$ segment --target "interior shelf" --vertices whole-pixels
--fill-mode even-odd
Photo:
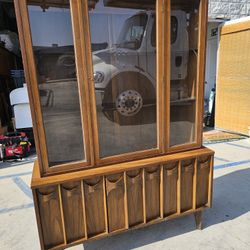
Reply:
[[[185,98],[177,100],[170,101],[171,106],[179,106],[188,105],[192,105],[194,101],[195,103],[196,99],[197,98],[192,97],[190,98]]]

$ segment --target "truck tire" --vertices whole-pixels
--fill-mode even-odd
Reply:
[[[143,75],[139,73],[135,72],[123,72],[113,78],[106,88],[104,94],[102,105],[104,115],[111,121],[119,124],[120,125],[140,125],[144,124],[155,123],[156,119],[156,93],[155,88],[149,80]]]

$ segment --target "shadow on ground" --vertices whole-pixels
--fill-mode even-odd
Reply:
[[[203,224],[205,228],[234,219],[250,211],[250,191],[249,187],[250,179],[250,169],[239,170],[214,179],[214,189],[213,208],[205,211],[203,218]],[[154,225],[141,229],[129,231],[125,233],[96,241],[89,242],[84,244],[84,250],[92,250],[96,249],[109,250],[107,249],[126,250],[141,247],[152,243],[160,241],[195,230],[195,224],[193,216],[188,216]]]
[[[34,162],[36,159],[37,158],[36,153],[31,153],[29,156],[22,159],[15,159],[7,160],[4,162],[0,162],[0,170],[3,169],[12,167],[21,166],[21,165]]]

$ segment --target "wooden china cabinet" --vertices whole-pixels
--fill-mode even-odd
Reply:
[[[29,0],[15,0],[15,6],[26,79],[28,86],[38,158],[34,165],[31,187],[32,187],[40,239],[42,249],[62,249],[87,241],[189,214],[195,214],[197,228],[201,228],[201,217],[203,209],[212,206],[213,158],[214,152],[202,146],[202,134],[205,48],[208,0]]]

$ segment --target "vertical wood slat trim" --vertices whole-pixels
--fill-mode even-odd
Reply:
[[[164,218],[164,167],[165,166],[161,165],[160,170],[160,217],[163,218]]]
[[[213,189],[213,172],[214,156],[212,155],[210,159],[210,164],[209,179],[208,195],[208,202],[207,206],[211,208],[212,207],[212,203]]]
[[[170,38],[171,30],[171,1],[169,0],[164,0],[164,21],[162,27],[163,25],[164,46],[164,59],[163,63],[164,71],[164,85],[165,87],[162,92],[164,93],[164,99],[163,103],[165,107],[164,112],[165,119],[164,120],[164,127],[166,140],[165,141],[165,148],[164,152],[166,153],[169,151],[170,147],[170,96],[171,74],[171,36]]]
[[[92,62],[92,54],[90,57],[91,49],[91,44],[90,38],[89,25],[88,10],[87,1],[82,0],[78,0],[80,1],[77,1],[80,7],[79,8],[79,15],[81,23],[80,28],[82,48],[82,52],[84,59],[84,65],[87,65],[84,68],[85,85],[86,91],[88,94],[88,96],[86,96],[86,99],[88,107],[88,111],[89,131],[88,129],[89,135],[90,148],[91,156],[91,160],[92,164],[95,164],[96,159],[95,157],[95,153],[98,148],[99,144],[96,144],[96,143],[93,138],[94,136],[92,127],[95,126],[95,122],[93,125],[92,118],[92,114],[93,114],[91,98],[93,97],[95,102],[95,98],[94,85],[92,80],[91,82],[91,73],[89,73],[90,62],[91,64]],[[92,73],[92,77],[93,79],[93,75]]]
[[[37,82],[36,71],[32,47],[32,43],[29,25],[29,19],[26,0],[15,0],[14,3],[17,22],[20,44],[25,75],[30,103],[30,107],[31,111],[33,128],[36,144],[35,144],[38,157],[39,165],[41,173],[42,175],[48,167],[48,161],[46,145],[44,128],[43,127],[42,115]]]
[[[157,110],[157,138],[159,151],[163,153],[164,151],[165,140],[164,121],[164,112],[165,108],[164,101],[164,92],[165,94],[164,88],[165,84],[163,72],[164,72],[163,68],[164,62],[164,28],[164,10],[164,0],[160,0],[156,2],[156,45],[157,43],[156,52],[156,86]]]
[[[181,169],[182,171],[181,166],[181,159],[178,163],[178,173],[177,188],[177,214],[180,214],[181,212],[181,173],[182,175],[181,171],[182,173]]]
[[[108,218],[108,213],[107,202],[106,187],[106,183],[105,176],[102,177],[103,181],[103,188],[104,208],[105,212],[104,210],[105,220],[105,225],[106,233],[109,233]]]
[[[129,228],[129,224],[128,213],[129,212],[128,209],[128,204],[127,189],[127,175],[125,170],[124,173],[124,190],[125,188],[124,193],[124,203],[125,219],[124,217],[125,223],[125,228],[127,229]]]
[[[88,239],[87,224],[86,209],[86,205],[85,198],[84,189],[83,180],[81,180],[80,182],[81,186],[80,184],[81,188],[81,193],[82,203],[83,209],[82,213],[83,211],[84,224],[85,238],[83,239]]]
[[[33,188],[32,192],[33,196],[34,204],[35,211],[37,224],[39,236],[40,245],[42,250],[45,250],[44,241],[43,233],[42,228],[40,213],[37,195],[35,188],[34,190]]]
[[[198,55],[197,68],[197,72],[196,85],[197,83],[196,92],[197,99],[196,108],[196,122],[197,126],[196,131],[196,140],[199,146],[203,145],[202,144],[203,121],[204,103],[203,105],[204,95],[204,88],[205,70],[205,66],[206,60],[205,62],[206,48],[207,31],[208,7],[208,0],[200,0],[199,13],[198,37]]]
[[[91,122],[91,126],[92,130],[91,133],[93,138],[93,142],[92,143],[94,160],[96,165],[99,165],[100,153],[100,148],[98,132],[98,123],[97,116],[96,105],[95,86],[93,76],[94,72],[93,71],[93,66],[92,55],[91,42],[90,25],[88,9],[88,1],[81,0],[83,8],[83,19],[84,21],[82,27],[83,34],[82,38],[85,42],[85,54],[87,77],[88,81],[87,82],[89,93],[90,116]]]
[[[193,202],[192,209],[194,210],[196,209],[196,205],[197,189],[197,169],[198,159],[196,156],[194,166],[193,182]]]
[[[67,241],[67,237],[65,227],[65,221],[63,208],[62,197],[61,189],[61,185],[59,185],[61,184],[57,185],[59,198],[59,202],[61,215],[62,224],[63,234],[64,239],[64,243],[66,246],[68,242]]]
[[[143,176],[142,174],[143,180],[143,210],[144,222],[146,225],[147,221],[146,206],[146,190],[145,175],[145,168],[143,168],[142,172]]]
[[[85,60],[84,39],[82,39],[83,36],[81,30],[83,21],[82,18],[82,14],[81,1],[74,1],[70,0],[70,5],[72,29],[74,44],[74,48],[76,64],[77,78],[78,93],[80,108],[81,116],[82,132],[84,147],[85,158],[88,164],[94,163],[92,159],[93,158],[91,154],[91,148],[89,147],[91,139],[91,131],[89,125],[90,118],[89,117],[89,113],[90,113],[88,109],[89,105],[88,100],[88,87],[86,83],[87,81],[87,75],[84,69],[84,65],[86,65]]]

